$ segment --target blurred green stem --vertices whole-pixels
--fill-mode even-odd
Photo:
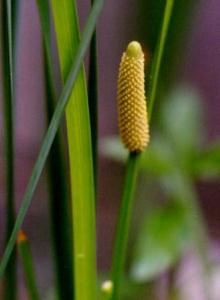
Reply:
[[[160,71],[161,64],[165,46],[166,39],[168,31],[173,8],[174,0],[166,0],[166,4],[162,23],[161,30],[155,53],[153,59],[152,68],[150,76],[149,91],[148,96],[149,94],[149,101],[150,99],[148,110],[149,122],[151,119],[157,91],[158,82]]]
[[[2,0],[2,16],[1,20],[2,36],[2,48],[3,80],[3,90],[4,100],[3,104],[4,108],[4,121],[5,133],[4,137],[5,141],[6,165],[6,230],[6,245],[10,237],[11,232],[13,228],[15,216],[14,207],[14,150],[13,117],[13,96],[14,84],[13,79],[14,75],[13,70],[13,54],[12,31],[12,14],[11,1]],[[4,300],[12,300],[16,299],[16,254],[14,250],[6,271],[5,281]]]
[[[140,155],[135,153],[130,153],[127,164],[126,174],[123,193],[121,206],[119,211],[118,222],[116,230],[116,235],[114,247],[113,252],[113,257],[111,274],[113,286],[112,300],[116,300],[119,299],[120,289],[120,284],[122,279],[124,267],[126,256],[129,232],[130,224],[131,222],[132,212],[137,175],[138,166],[137,162]]]
[[[38,291],[36,282],[36,278],[34,270],[34,266],[32,257],[30,247],[25,234],[21,231],[22,232],[19,232],[17,241],[19,254],[21,258],[24,275],[27,289],[29,297],[30,300],[40,300],[39,292]]]

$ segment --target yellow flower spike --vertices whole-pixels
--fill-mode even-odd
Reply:
[[[120,135],[123,143],[130,152],[142,152],[149,142],[149,128],[148,124],[145,92],[144,79],[144,55],[141,46],[138,42],[134,41],[128,44],[128,46],[121,59],[119,71],[117,101],[118,99],[118,118]]]

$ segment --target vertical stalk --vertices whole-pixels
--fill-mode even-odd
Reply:
[[[149,122],[151,119],[152,113],[157,91],[158,82],[163,55],[165,46],[166,39],[168,31],[174,3],[175,0],[166,0],[166,4],[164,12],[163,20],[160,34],[158,42],[156,47],[156,51],[153,60],[149,86],[149,97],[150,101],[148,110],[149,116]]]
[[[26,236],[21,230],[18,235],[17,241],[18,249],[22,264],[26,285],[29,297],[30,300],[40,300],[40,296],[38,290],[36,282],[36,278],[35,274],[33,261],[29,244]]]
[[[94,178],[92,157],[91,134],[89,111],[86,83],[84,69],[81,68],[71,95],[70,100],[66,109],[66,117],[69,155],[70,167],[72,210],[73,222],[74,260],[75,298],[78,300],[93,300],[97,298],[96,250],[95,199]],[[62,78],[65,83],[69,71],[69,67],[76,52],[79,42],[79,32],[77,10],[75,5],[75,1],[69,0],[60,1],[53,0],[52,4],[60,63]]]
[[[70,217],[70,208],[68,196],[67,179],[65,167],[64,154],[61,142],[61,132],[58,131],[53,143],[49,157],[48,169],[50,194],[50,209],[51,225],[55,264],[56,276],[59,299],[74,299],[72,257],[72,231]],[[55,92],[53,88],[53,84],[48,65],[48,59],[44,51],[45,63],[46,95],[47,95],[47,115],[48,121],[50,120],[54,111],[55,101]]]
[[[120,285],[123,274],[124,267],[127,249],[129,230],[131,221],[134,196],[135,189],[137,177],[138,166],[137,162],[140,155],[135,153],[130,153],[127,164],[124,187],[121,206],[119,211],[118,222],[116,230],[116,237],[113,252],[113,257],[111,274],[113,286],[112,300],[116,300],[119,299]]]
[[[12,14],[11,1],[3,0],[2,3],[2,16],[1,20],[2,24],[2,52],[3,56],[2,60],[3,66],[3,91],[4,99],[3,103],[4,109],[4,129],[5,133],[4,140],[5,138],[6,170],[6,244],[10,237],[11,232],[13,228],[15,216],[14,207],[14,145],[13,122],[13,91],[14,87],[13,78],[13,59],[12,28]],[[5,291],[4,300],[14,300],[16,297],[16,254],[14,250],[6,270],[5,281]]]
[[[72,255],[72,235],[70,208],[68,193],[67,180],[65,165],[64,150],[62,146],[61,131],[58,131],[54,140],[49,157],[48,171],[50,194],[50,208],[51,226],[54,257],[55,263],[56,277],[59,299],[73,299],[73,278]],[[43,38],[44,54],[44,59],[45,81],[47,117],[48,123],[52,117],[55,107],[57,101],[56,96],[55,85],[53,76],[54,72],[52,57],[53,52],[52,48],[51,33],[51,16],[48,0],[36,0],[39,14]]]

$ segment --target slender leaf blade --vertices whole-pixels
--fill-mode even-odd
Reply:
[[[85,75],[83,66],[79,73],[66,110],[67,129],[69,153],[72,203],[74,252],[75,288],[75,293],[76,299],[87,300],[96,298],[96,286],[97,282],[96,275],[96,238],[95,205],[95,198],[93,166],[91,140],[91,132],[87,92]],[[69,66],[72,61],[79,43],[79,29],[77,15],[77,10],[74,1],[65,0],[61,2],[57,0],[52,0],[52,6],[53,10],[55,27],[62,78],[64,83],[69,72]]]
[[[6,171],[6,245],[8,241],[14,224],[15,217],[14,200],[14,132],[13,109],[14,80],[13,59],[13,50],[12,30],[13,32],[12,23],[12,10],[11,1],[5,0],[2,3],[2,14],[1,18],[2,38],[2,56],[3,72],[3,95],[4,99],[3,103],[4,109],[4,130]],[[8,267],[6,271],[5,282],[5,287],[4,296],[6,300],[12,300],[16,298],[16,253],[14,252],[9,263]]]
[[[51,226],[56,274],[56,279],[59,297],[61,299],[73,299],[73,279],[72,256],[72,230],[70,216],[68,190],[68,185],[65,167],[65,160],[61,137],[61,129],[56,136],[49,157],[48,171],[49,171],[50,203],[50,208]],[[45,87],[47,100],[46,103],[47,115],[48,123],[51,118],[57,101],[57,97],[55,89],[55,84],[53,74],[54,74],[52,58],[53,51],[51,37],[51,17],[49,4],[49,0],[37,0],[38,9],[40,20],[43,37],[44,47],[44,58],[45,80]]]

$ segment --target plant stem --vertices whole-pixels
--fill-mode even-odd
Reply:
[[[137,178],[138,164],[137,164],[140,154],[134,153],[130,153],[128,159],[123,193],[121,206],[119,212],[118,222],[116,230],[116,236],[113,253],[112,270],[111,269],[112,275],[113,289],[112,300],[116,300],[119,299],[120,287],[121,279],[122,279],[125,261],[127,249],[128,240],[130,224],[131,222],[132,212],[136,182]]]
[[[14,155],[13,110],[13,91],[14,87],[13,78],[13,59],[12,28],[12,15],[11,2],[7,0],[2,0],[2,16],[1,20],[2,24],[2,53],[3,57],[2,61],[3,67],[3,84],[4,104],[3,102],[4,110],[5,144],[6,164],[6,233],[6,245],[9,239],[12,229],[13,229],[15,217],[14,206]],[[12,300],[16,299],[16,254],[14,250],[6,271],[5,281],[4,300]]]
[[[26,235],[21,231],[20,233],[19,231],[17,242],[19,254],[21,258],[24,273],[26,285],[30,300],[40,300],[39,292],[38,291],[36,282],[36,278],[34,270],[34,266],[30,248]]]
[[[72,256],[72,234],[70,210],[67,182],[64,153],[62,145],[61,134],[61,129],[57,134],[54,140],[49,157],[49,166],[48,164],[50,195],[50,208],[51,226],[56,274],[56,279],[59,297],[59,299],[73,299],[73,279]],[[50,9],[48,0],[37,0],[36,3],[37,3],[43,37],[44,55],[45,82],[47,116],[48,124],[54,111],[57,100],[53,75],[54,74],[52,56],[53,53],[51,37],[51,20]]]
[[[104,0],[96,0],[87,20],[80,44],[73,63],[71,65],[71,70],[61,94],[57,105],[48,129],[45,136],[39,153],[36,161],[31,175],[27,185],[20,209],[19,209],[15,224],[6,248],[3,255],[0,266],[0,279],[3,275],[9,259],[12,253],[16,240],[17,234],[21,227],[28,209],[31,203],[32,197],[35,190],[50,150],[52,143],[54,139],[61,120],[66,106],[68,102],[71,92],[76,80],[79,71],[84,57],[95,27],[96,22],[103,5]]]
[[[49,157],[49,166],[48,164],[50,195],[50,207],[51,227],[53,243],[56,275],[59,299],[72,299],[74,298],[72,258],[72,232],[70,210],[70,206],[68,194],[67,180],[64,157],[64,153],[61,141],[61,132],[58,131],[53,143]],[[45,53],[45,70],[47,103],[47,115],[48,123],[51,118],[54,111],[55,102],[55,92],[53,88],[53,78],[51,78],[48,65],[47,55]]]
[[[74,256],[74,270],[75,298],[78,300],[93,300],[97,298],[97,277],[96,254],[96,232],[95,209],[95,197],[94,180],[91,137],[91,132],[87,92],[85,72],[83,66],[78,75],[75,86],[71,93],[70,100],[66,109],[66,117],[70,170],[71,196],[72,205]],[[77,10],[75,1],[69,0],[64,0],[61,2],[58,0],[52,0],[53,13],[60,65],[63,82],[66,80],[69,70],[69,66],[76,52],[80,39]]]
[[[175,0],[166,0],[166,3],[162,25],[160,34],[156,49],[153,60],[152,68],[150,76],[149,91],[149,97],[150,101],[148,110],[148,114],[149,122],[150,122],[157,91],[158,82],[163,54],[167,35],[171,18],[173,6]]]

